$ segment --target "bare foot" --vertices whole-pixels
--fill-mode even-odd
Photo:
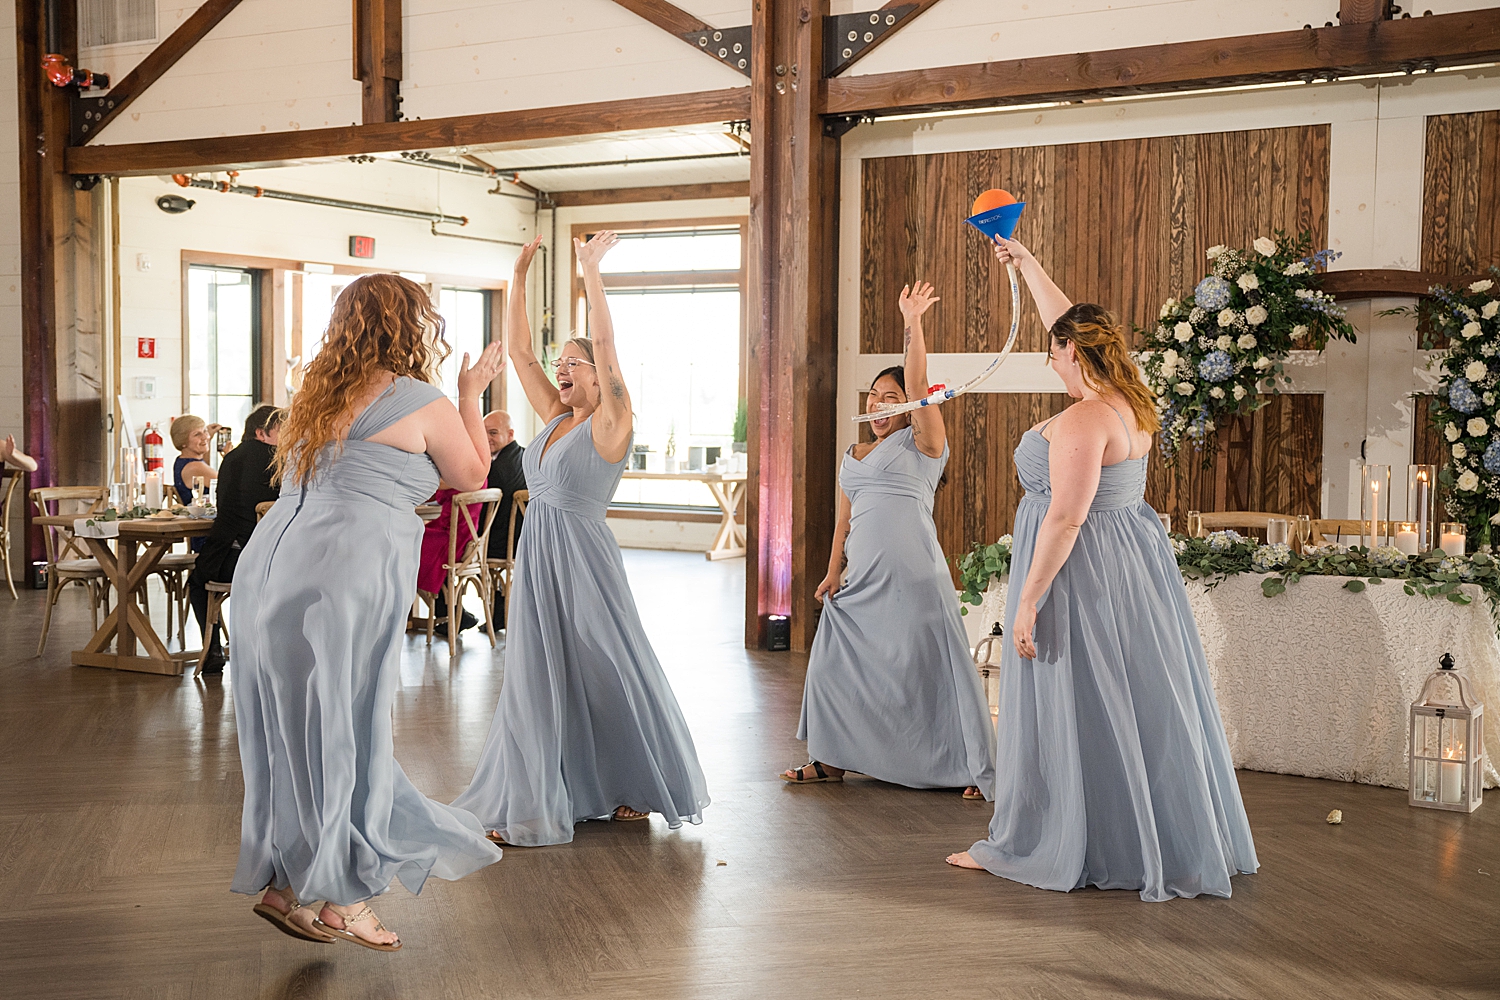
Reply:
[[[983,799],[983,792],[976,786],[971,785],[966,788],[961,796],[966,800],[970,800]]]
[[[343,907],[327,902],[318,915],[318,919],[332,929],[345,932],[372,944],[400,946],[401,942],[398,936],[387,929],[365,902]]]
[[[639,820],[648,818],[651,813],[637,811],[622,805],[617,808],[614,812],[612,818],[618,821],[624,821]]]
[[[791,768],[781,773],[786,780],[804,782],[819,780],[813,761],[799,768]],[[846,770],[827,764],[822,764],[823,769],[829,778],[841,778],[846,774]]]
[[[956,853],[949,856],[945,859],[947,864],[957,867],[970,869],[983,870],[983,866],[976,862],[967,851],[959,853]]]
[[[268,886],[261,903],[270,906],[285,916],[288,922],[315,940],[334,940],[331,936],[316,928],[314,924],[314,913],[312,909],[299,904],[290,888],[281,890]]]

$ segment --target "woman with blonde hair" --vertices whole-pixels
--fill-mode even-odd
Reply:
[[[255,911],[292,936],[319,942],[344,940],[377,950],[394,951],[402,944],[375,916],[365,901],[386,891],[394,878],[418,893],[429,875],[453,881],[502,857],[471,813],[427,799],[414,787],[392,755],[392,711],[405,618],[413,602],[422,525],[414,507],[435,492],[440,476],[461,490],[482,488],[488,468],[488,446],[480,412],[480,394],[504,366],[500,343],[488,346],[471,368],[466,354],[458,378],[457,410],[434,383],[438,364],[448,352],[439,318],[423,288],[395,274],[370,274],[352,281],[335,303],[324,343],[281,425],[275,464],[282,478],[280,496],[238,557],[230,615],[234,640],[233,695],[245,789],[240,858],[232,889],[244,893],[266,892]],[[326,900],[316,918],[300,901]]]
[[[644,820],[655,811],[672,827],[699,822],[709,799],[691,734],[640,620],[616,539],[605,521],[607,507],[621,479],[633,435],[632,408],[622,374],[598,263],[616,241],[615,233],[603,232],[573,246],[583,274],[593,339],[574,338],[565,344],[555,365],[556,384],[549,380],[533,351],[524,295],[528,270],[539,239],[523,248],[515,267],[507,326],[510,355],[532,407],[548,423],[522,455],[529,498],[508,599],[506,674],[493,722],[471,784],[454,804],[475,812],[498,842],[525,847],[571,842],[575,824],[587,819]]]
[[[203,418],[189,414],[177,417],[172,422],[169,433],[174,447],[180,454],[174,461],[173,484],[182,503],[187,504],[193,500],[192,479],[201,477],[207,482],[216,479],[218,474],[208,461],[213,439],[221,424],[207,424]]]
[[[1024,493],[1016,514],[1006,627],[1012,642],[1001,655],[995,809],[987,838],[947,861],[1034,886],[1064,891],[1088,885],[1136,890],[1147,902],[1203,894],[1229,897],[1231,875],[1255,872],[1258,862],[1195,622],[1168,538],[1144,496],[1148,452],[1160,421],[1118,321],[1099,305],[1071,303],[1020,242],[1001,239],[994,245],[997,260],[1018,266],[1050,331],[1049,364],[1077,403],[1025,433],[1014,454]]]

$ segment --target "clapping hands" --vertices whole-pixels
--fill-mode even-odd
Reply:
[[[489,344],[471,366],[470,355],[466,352],[463,357],[457,379],[460,399],[477,399],[505,367],[504,345],[497,341]]]

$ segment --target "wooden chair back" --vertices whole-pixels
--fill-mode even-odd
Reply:
[[[449,521],[449,541],[447,566],[462,576],[482,576],[488,571],[486,562],[490,532],[503,494],[498,488],[486,488],[470,492],[455,494],[451,499],[452,506]],[[463,551],[458,551],[459,528],[461,524],[467,527],[470,538]],[[470,508],[474,505],[482,506],[477,522]]]
[[[513,493],[513,503],[508,517],[506,554],[507,563],[514,566],[515,550],[518,539],[518,519],[524,515],[529,499],[529,490],[518,490]]]
[[[1338,542],[1351,545],[1360,545],[1363,531],[1368,530],[1368,522],[1350,519],[1314,519],[1312,523],[1310,544],[1317,545]]]
[[[1260,539],[1265,540],[1268,520],[1276,519],[1289,521],[1289,538],[1295,542],[1296,530],[1296,515],[1255,511],[1228,511],[1226,512],[1205,512],[1201,514],[1204,533],[1229,529],[1258,532]]]
[[[39,516],[56,516],[68,513],[62,509],[64,504],[87,505],[76,511],[79,517],[94,513],[104,508],[108,492],[102,487],[39,487],[31,490],[29,496]],[[45,525],[43,531],[49,566],[54,567],[61,561],[92,558],[70,528]]]

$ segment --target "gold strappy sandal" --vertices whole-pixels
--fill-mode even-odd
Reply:
[[[294,923],[291,919],[292,914],[305,907],[293,897],[289,902],[290,909],[284,913],[263,901],[256,904],[252,909],[255,914],[265,919],[283,933],[296,938],[317,943],[335,943],[337,938],[321,933],[315,929],[306,929]]]
[[[348,929],[351,924],[368,919],[375,921],[375,928],[380,931],[388,930],[366,903],[358,912],[352,915],[341,915],[345,928],[335,928],[316,917],[314,923],[317,928],[327,933],[350,942],[376,951],[393,952],[401,949],[402,944],[399,938],[394,942],[389,944],[378,943],[358,936]]]

